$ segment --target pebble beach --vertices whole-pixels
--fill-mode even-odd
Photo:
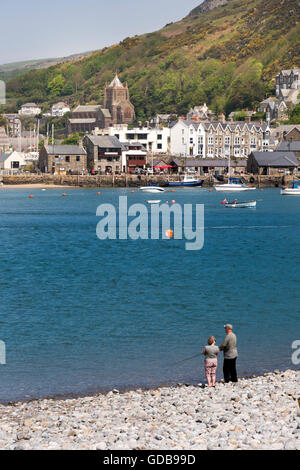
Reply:
[[[237,384],[218,382],[215,388],[209,388],[202,384],[191,386],[182,384],[172,387],[163,387],[153,390],[138,390],[121,393],[117,390],[91,397],[68,399],[44,399],[0,406],[0,448],[12,450],[50,449],[91,450],[270,450],[300,450],[300,410],[298,400],[300,396],[300,371],[288,370],[282,372],[278,370],[258,377],[241,378]]]

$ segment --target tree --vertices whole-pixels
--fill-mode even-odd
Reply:
[[[62,141],[61,144],[64,145],[78,145],[80,138],[80,136],[79,135],[75,133],[70,136]]]
[[[292,124],[300,124],[300,104],[299,104],[294,107],[295,108],[291,111],[290,116],[289,123]]]
[[[47,88],[50,95],[54,97],[55,96],[60,96],[64,87],[65,81],[65,80],[62,74],[58,74],[60,75],[56,75],[53,79],[48,81]]]

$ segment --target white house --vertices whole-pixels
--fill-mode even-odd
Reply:
[[[66,103],[62,102],[59,102],[55,104],[54,103],[51,109],[51,116],[54,117],[61,117],[65,115],[66,113],[70,112],[70,108]]]
[[[184,157],[190,156],[195,157],[206,158],[206,152],[205,129],[201,123],[190,120],[191,121],[184,120],[180,120],[172,126],[170,130],[171,144],[171,154]]]
[[[41,109],[36,103],[27,103],[22,105],[20,111],[19,109],[19,114],[23,116],[34,116],[40,114],[42,110]]]
[[[118,138],[121,142],[126,142],[130,143],[137,142],[143,145],[144,148],[149,152],[156,154],[165,154],[170,153],[170,128],[164,127],[160,129],[149,127],[137,127],[130,130],[127,125],[117,125],[104,129],[99,129],[97,128],[92,132],[96,135],[105,135],[114,136]]]
[[[29,162],[24,153],[14,151],[11,153],[3,153],[0,157],[0,170],[9,170],[18,171],[22,166],[26,166]]]

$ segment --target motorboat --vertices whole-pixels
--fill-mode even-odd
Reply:
[[[157,193],[163,192],[166,190],[163,188],[158,186],[154,186],[148,185],[150,186],[140,187],[140,190],[144,192]]]
[[[257,201],[251,201],[237,202],[239,201],[235,199],[235,200],[230,202],[225,199],[221,204],[225,207],[232,208],[255,208],[257,204]]]
[[[233,191],[243,191],[256,190],[256,188],[240,182],[240,178],[234,178],[230,177],[228,183],[220,185],[215,185],[214,187],[216,191],[230,192]]]
[[[161,202],[161,200],[148,200],[147,203],[150,204],[160,204]]]
[[[293,185],[290,187],[283,187],[281,190],[281,195],[300,195],[300,181],[293,181],[289,184]]]
[[[185,173],[184,178],[182,181],[168,181],[168,186],[175,187],[189,187],[202,186],[204,182],[204,180],[200,180],[195,177],[195,176],[191,174]]]

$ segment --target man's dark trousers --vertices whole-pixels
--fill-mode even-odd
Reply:
[[[237,358],[233,358],[235,359],[224,359],[223,369],[224,377],[225,382],[228,383],[229,381],[233,382],[237,382],[239,380],[237,379],[236,362]]]

